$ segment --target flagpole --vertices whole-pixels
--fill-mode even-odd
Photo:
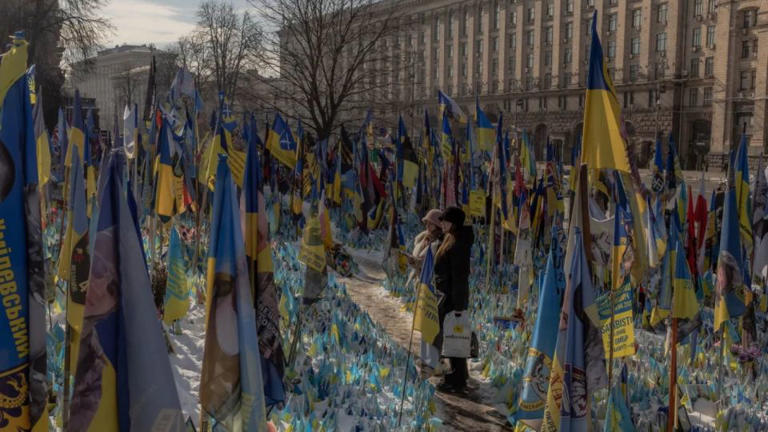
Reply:
[[[676,387],[677,375],[676,371],[677,363],[677,348],[676,350],[678,332],[677,323],[677,318],[673,317],[671,320],[671,358],[670,356],[669,398],[667,426],[667,431],[673,431],[676,423]]]
[[[485,286],[488,291],[490,284],[490,280],[491,264],[493,259],[494,251],[494,237],[495,233],[494,231],[496,208],[496,202],[495,195],[492,191],[491,204],[491,212],[489,229],[489,233],[488,235],[489,241],[487,253],[486,276]],[[490,188],[493,189],[493,186]]]
[[[408,375],[409,365],[411,357],[412,344],[415,325],[415,318],[417,313],[418,303],[421,291],[421,281],[417,285],[417,296],[415,301],[411,328],[406,362],[405,364],[405,368],[403,384],[401,390],[401,398],[399,410],[397,427],[399,428],[401,424],[403,407],[405,398]]]

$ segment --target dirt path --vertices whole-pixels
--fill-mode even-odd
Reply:
[[[387,293],[381,285],[385,277],[379,257],[362,255],[351,252],[362,273],[355,277],[341,279],[346,285],[350,297],[368,313],[374,321],[381,325],[393,339],[405,349],[408,349],[413,314],[404,310],[400,301]],[[494,408],[491,398],[493,391],[488,384],[482,381],[477,373],[470,368],[469,395],[462,396],[436,391],[437,416],[443,421],[443,431],[510,431],[513,429],[507,425],[505,417]],[[411,349],[414,356],[419,357],[420,334],[415,332]],[[439,378],[430,378],[433,384],[439,383]]]

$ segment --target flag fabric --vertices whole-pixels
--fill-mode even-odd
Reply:
[[[428,344],[435,345],[435,340],[440,330],[437,292],[432,283],[434,268],[434,259],[431,246],[427,251],[420,275],[416,305],[414,315],[414,329],[421,332],[423,341]]]
[[[123,145],[126,156],[131,159],[137,157],[138,135],[139,131],[138,122],[137,104],[126,105],[123,117],[124,124],[123,129]]]
[[[83,321],[70,415],[70,429],[81,431],[107,431],[152,430],[162,423],[167,430],[183,431],[184,421],[160,323],[157,316],[138,227],[129,203],[132,192],[123,185],[122,154],[114,153],[110,161],[104,188],[100,195],[100,202]]]
[[[177,229],[174,225],[171,230],[167,255],[167,278],[164,302],[163,317],[164,322],[169,325],[175,321],[184,317],[189,309],[189,296],[190,292],[186,274],[186,264],[183,256],[181,240]]]
[[[566,284],[555,349],[552,364],[541,431],[586,431],[590,423],[588,395],[597,390],[588,386],[587,369],[587,338],[586,329],[589,323],[585,322],[584,308],[594,303],[595,299],[583,244],[581,229],[577,225],[570,228],[574,232],[569,235],[573,248],[570,252],[571,260],[566,259],[569,277]]]
[[[405,188],[413,188],[416,184],[419,166],[418,159],[409,137],[402,117],[400,116],[398,130],[398,154],[397,158],[398,164],[397,166],[398,180]]]
[[[60,181],[64,180],[64,168],[68,163],[66,156],[68,153],[68,142],[69,130],[63,109],[59,107],[57,125],[54,130],[55,134],[55,139],[54,141],[56,144],[55,148],[58,148],[59,159],[57,162],[57,179]]]
[[[267,407],[283,402],[285,398],[283,380],[285,359],[279,325],[280,313],[278,308],[277,291],[274,279],[274,272],[267,220],[267,212],[262,187],[261,165],[257,149],[262,146],[257,134],[252,132],[249,136],[242,198],[245,209],[245,221],[244,225],[246,254],[249,265],[249,272],[254,302],[260,353],[262,360],[262,368],[265,402]],[[255,129],[255,120],[251,119],[251,127]]]
[[[442,91],[442,90],[438,90],[439,117],[442,117],[444,113],[451,118],[461,123],[466,123],[467,119],[466,116],[460,106],[451,98]]]
[[[752,199],[749,186],[748,145],[746,135],[742,135],[735,157],[735,192],[741,240],[745,253],[744,257],[747,262],[752,255],[753,247],[752,218],[753,218],[752,207]],[[750,268],[746,268],[746,275],[748,276]]]
[[[668,148],[666,174],[667,181],[666,188],[671,191],[674,191],[680,183],[684,180],[677,152],[677,147],[675,143],[673,135],[670,133],[668,141]]]
[[[478,99],[476,99],[476,120],[477,126],[476,130],[477,138],[477,147],[479,151],[490,152],[492,149],[495,142],[494,130],[493,126],[488,118],[481,108]]]
[[[297,144],[292,133],[288,125],[278,113],[275,116],[272,127],[269,129],[266,143],[266,147],[274,157],[291,169],[295,168],[297,160]]]
[[[89,110],[88,113],[84,131],[83,162],[85,166],[87,207],[88,217],[92,218],[92,209],[96,195],[96,170],[95,161],[92,153],[94,146],[98,146],[98,131],[96,130],[93,115],[93,110]]]
[[[699,308],[698,301],[696,297],[694,283],[684,249],[678,235],[674,246],[676,249],[674,256],[674,269],[672,285],[673,287],[671,311],[672,318],[692,319],[698,314]],[[673,224],[672,229],[676,231],[679,228]]]
[[[2,301],[0,320],[0,392],[5,397],[0,409],[1,429],[10,431],[29,430],[36,432],[48,431],[46,360],[46,336],[44,262],[36,153],[37,153],[27,71],[27,43],[17,32],[8,51],[0,57],[0,272],[3,276]]]
[[[85,137],[84,126],[82,116],[82,105],[79,90],[75,89],[73,105],[72,123],[69,131],[67,151],[65,159],[65,163],[71,162],[70,154],[73,148],[77,148],[79,159],[82,163],[84,160]],[[67,163],[66,167],[71,167]]]
[[[744,313],[747,302],[745,287],[746,282],[742,246],[740,235],[740,223],[736,197],[735,170],[732,164],[729,168],[729,179],[724,206],[718,258],[714,318],[714,330],[720,330],[723,323],[731,318],[739,317]]]
[[[663,193],[665,189],[663,157],[663,144],[661,138],[657,136],[654,155],[654,163],[652,169],[651,190],[657,194]]]
[[[613,245],[611,257],[612,261],[612,280],[611,289],[618,291],[621,286],[624,282],[624,278],[626,274],[624,267],[625,255],[629,244],[625,223],[626,216],[625,215],[627,209],[617,203],[614,216],[614,230]],[[620,188],[620,183],[616,181],[616,189]]]
[[[47,130],[45,126],[43,110],[43,102],[42,93],[37,96],[37,100],[34,106],[33,116],[34,120],[34,130],[36,146],[36,152],[38,179],[37,183],[40,188],[44,187],[48,182],[51,176],[51,157],[49,139]]]
[[[597,11],[593,13],[592,30],[592,39],[590,49],[586,96],[584,115],[582,163],[586,163],[590,169],[600,169],[607,168],[625,172],[629,172],[630,168],[623,138],[621,132],[621,118],[620,109],[610,75],[607,70],[603,60],[603,51],[597,29]]]
[[[624,395],[622,396],[621,383],[617,383],[610,391],[606,413],[606,418],[603,430],[605,432],[633,432],[636,430],[632,421],[632,417]]]
[[[527,356],[522,389],[515,418],[535,430],[540,429],[546,402],[553,356],[557,339],[560,309],[565,283],[562,267],[563,250],[554,227],[553,234],[546,266],[539,303],[538,311],[530,345]]]
[[[217,167],[207,268],[206,299],[206,334],[200,385],[200,401],[203,412],[214,419],[214,430],[219,423],[228,430],[266,431],[266,415],[258,337],[252,298],[250,292],[244,240],[238,215],[235,186],[225,157],[221,156]]]

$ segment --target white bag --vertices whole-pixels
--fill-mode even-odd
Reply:
[[[468,311],[452,311],[447,314],[443,323],[443,334],[442,357],[468,358],[470,356],[471,340],[471,326]]]

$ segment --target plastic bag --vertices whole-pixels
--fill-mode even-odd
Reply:
[[[443,334],[442,357],[468,358],[470,356],[471,340],[471,327],[469,319],[469,314],[465,311],[452,311],[447,314],[443,323]]]

